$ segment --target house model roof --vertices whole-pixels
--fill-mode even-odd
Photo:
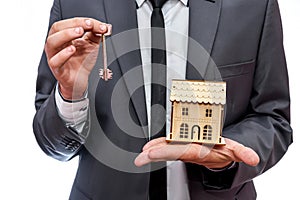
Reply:
[[[226,101],[226,82],[201,81],[179,80],[173,80],[172,83],[170,99],[172,101],[182,102],[195,103],[221,104],[225,105]]]

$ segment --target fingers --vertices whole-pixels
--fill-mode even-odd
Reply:
[[[83,39],[92,41],[93,42],[98,44],[98,42],[99,44],[102,38],[100,34],[95,34],[92,32],[87,32],[83,37]]]
[[[142,166],[148,164],[152,162],[162,161],[164,160],[164,156],[157,156],[160,155],[160,151],[164,151],[163,148],[159,148],[161,147],[154,149],[149,149],[145,151],[144,151],[137,156],[134,162],[137,167]]]
[[[79,27],[75,27],[77,28],[71,28],[63,30],[64,31],[57,32],[53,34],[48,36],[47,41],[45,46],[45,50],[48,57],[49,58],[50,58],[60,51],[63,46],[67,43],[77,38],[81,37],[84,33],[84,32],[83,28]]]
[[[148,155],[150,159],[154,161],[171,160],[177,160],[183,156],[184,154],[188,154],[187,151],[189,151],[192,146],[190,145],[161,145],[161,146],[151,149],[149,149]]]
[[[135,164],[138,166],[142,166],[151,162],[164,161],[181,160],[185,162],[197,163],[197,164],[206,166],[207,167],[218,168],[222,168],[227,165],[233,161],[238,162],[243,162],[248,165],[252,166],[256,166],[259,162],[259,158],[255,151],[250,148],[246,147],[239,143],[229,139],[226,139],[226,146],[223,146],[211,148],[201,145],[192,143],[190,144],[169,144],[165,142],[165,138],[159,138],[149,142],[144,146],[143,151],[135,160]]]
[[[73,18],[59,21],[53,24],[49,32],[49,35],[51,35],[57,32],[59,32],[66,29],[81,27],[85,30],[83,31],[89,31],[100,34],[104,34],[106,33],[108,29],[106,24],[94,19],[90,18],[81,18],[77,17],[79,18]]]
[[[136,166],[141,166],[147,164],[151,162],[166,161],[172,161],[177,160],[182,158],[180,157],[184,157],[184,159],[193,159],[189,156],[193,156],[196,154],[191,154],[188,152],[193,152],[195,151],[194,146],[195,144],[186,145],[184,144],[180,145],[180,144],[176,145],[172,145],[165,143],[167,142],[162,142],[162,138],[161,138],[151,141],[147,144],[146,150],[143,151],[135,160],[135,161]]]
[[[135,160],[134,162],[136,166],[142,166],[151,162],[154,161],[152,157],[152,160],[149,156],[150,149],[151,150],[156,149],[163,146],[167,145],[167,143],[164,136],[160,138],[154,139],[148,142],[143,148],[143,152],[139,154],[139,155]]]
[[[112,25],[110,24],[106,24],[107,29],[107,33],[106,31],[105,36],[108,36],[112,34]]]
[[[45,50],[48,58],[50,58],[64,48],[66,44],[70,44],[74,39],[80,38],[84,35],[86,39],[88,39],[95,43],[99,43],[101,34],[111,34],[112,26],[90,18],[73,18],[59,21],[53,24],[50,30],[45,47]]]
[[[135,158],[134,163],[137,167],[140,167],[147,164],[151,162],[150,157],[149,159],[148,152],[146,151],[144,151],[141,153]]]
[[[147,150],[152,147],[152,146],[157,145],[161,143],[166,144],[166,138],[164,137],[159,137],[161,138],[154,139],[150,141],[143,147],[143,151]]]
[[[56,75],[57,74],[59,73],[59,68],[68,60],[69,60],[72,55],[76,52],[76,48],[72,45],[69,46],[62,50],[58,53],[52,57],[48,60],[49,65]]]
[[[83,39],[87,39],[95,43],[99,43],[101,41],[102,37],[101,38],[102,34],[98,34],[93,32],[88,32],[84,35]],[[100,29],[104,28],[105,30],[106,28],[106,33],[103,34],[106,36],[108,36],[112,34],[112,25],[110,24],[104,24],[106,25],[102,25],[105,27],[100,26]]]
[[[70,59],[72,55],[76,52],[77,48],[89,48],[88,44],[92,47],[96,47],[99,43],[101,39],[101,34],[111,34],[111,25],[106,24],[94,19],[88,18],[73,18],[60,21],[54,23],[50,30],[45,46],[45,50],[48,60],[49,65],[52,71],[58,71],[60,67]]]

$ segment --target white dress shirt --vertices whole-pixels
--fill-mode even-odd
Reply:
[[[166,125],[167,135],[170,129],[171,109],[171,103],[169,99],[172,79],[185,79],[188,38],[189,10],[188,5],[188,0],[168,0],[161,9],[164,16],[166,35],[167,67],[167,106]],[[149,0],[136,0],[137,6],[137,14],[139,33],[139,37],[141,49],[141,54],[145,87],[146,103],[148,119],[148,124],[150,124],[151,109],[151,40],[149,39],[151,36],[151,16],[153,8]],[[184,163],[180,161],[176,161],[167,163],[167,190],[168,200],[190,200],[189,196],[186,171]],[[56,93],[55,97],[58,111],[60,116],[68,125],[72,125],[78,131],[82,131],[83,123],[87,120],[87,115],[88,99],[86,98],[82,101],[74,103],[69,103],[64,101],[56,89]]]

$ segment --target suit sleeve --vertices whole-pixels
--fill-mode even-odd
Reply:
[[[270,0],[267,7],[263,29],[260,42],[259,50],[257,56],[257,63],[256,70],[254,75],[252,92],[248,114],[240,121],[223,129],[223,135],[241,143],[251,148],[257,152],[260,158],[259,166],[253,167],[248,166],[243,163],[238,163],[234,168],[220,172],[213,172],[202,168],[203,178],[203,184],[209,189],[226,189],[235,187],[247,182],[274,166],[283,156],[292,142],[292,130],[290,126],[290,102],[288,76],[284,51],[282,29],[280,14],[278,4],[276,0]]]
[[[34,117],[33,124],[33,130],[37,141],[42,150],[48,155],[56,159],[63,161],[69,160],[75,156],[78,152],[80,148],[85,141],[85,136],[88,129],[88,125],[84,128],[83,132],[79,134],[75,129],[65,123],[60,117],[56,106],[55,95],[55,90],[57,82],[52,73],[48,65],[46,56],[44,51],[39,65],[36,86],[36,92],[35,103],[36,113]],[[51,27],[53,23],[62,19],[61,15],[60,2],[59,0],[54,0],[54,2],[51,10],[49,28]]]

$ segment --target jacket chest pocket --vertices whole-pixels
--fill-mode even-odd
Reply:
[[[218,69],[221,75],[223,81],[225,81],[227,85],[227,91],[225,117],[225,126],[237,120],[245,114],[249,105],[251,97],[253,80],[255,69],[255,64],[256,64],[255,60],[250,60],[250,61],[232,64],[230,65],[219,66]]]

